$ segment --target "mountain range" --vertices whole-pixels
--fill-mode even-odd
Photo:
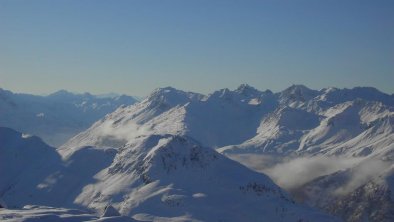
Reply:
[[[27,94],[14,93],[0,88],[0,126],[12,128],[22,132],[27,133],[41,137],[45,142],[54,146],[59,146],[78,133],[86,129],[93,123],[116,109],[122,105],[130,105],[138,101],[131,96],[119,95],[96,96],[89,93],[80,94],[76,94],[63,90],[58,91],[47,96],[39,96]]]
[[[294,85],[281,92],[260,91],[244,83],[235,90],[223,89],[207,95],[179,90],[169,87],[157,89],[142,101],[128,106],[122,106],[104,117],[57,148],[52,148],[36,137],[5,128],[0,131],[0,149],[4,171],[0,173],[4,179],[0,185],[0,200],[8,208],[21,208],[27,205],[49,206],[59,208],[75,208],[89,212],[104,212],[108,209],[135,220],[221,221],[335,221],[341,219],[347,221],[392,221],[393,215],[393,141],[394,95],[389,95],[370,87],[358,87],[351,89],[328,88],[314,91],[302,85]],[[12,162],[11,157],[23,157]],[[25,164],[32,165],[27,170]]]

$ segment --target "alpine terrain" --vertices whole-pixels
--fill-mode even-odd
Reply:
[[[88,93],[80,94],[76,94],[63,90],[61,90],[47,96],[38,96],[27,94],[14,93],[0,88],[0,126],[12,128],[23,132],[41,137],[47,143],[56,146],[60,146],[69,139],[87,128],[93,123],[122,105],[130,105],[138,101],[132,97],[124,95],[110,95],[96,96]]]
[[[57,148],[47,145],[37,137],[26,134],[24,129],[6,125],[0,131],[0,205],[7,209],[0,209],[0,219],[6,221],[30,220],[38,217],[58,218],[69,217],[70,221],[80,220],[103,221],[107,220],[168,221],[392,221],[394,217],[393,189],[394,133],[394,95],[389,95],[369,87],[358,87],[351,89],[328,88],[319,90],[310,89],[302,85],[294,85],[281,92],[260,91],[244,83],[235,90],[223,89],[207,95],[179,90],[169,87],[157,89],[142,101],[128,106],[120,106]]]

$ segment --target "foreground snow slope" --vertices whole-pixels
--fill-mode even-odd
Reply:
[[[122,105],[130,105],[136,102],[135,98],[128,96],[104,97],[95,96],[88,93],[82,94],[75,94],[62,90],[46,96],[37,96],[26,94],[17,94],[0,88],[0,126],[13,128],[19,131],[39,136],[48,143],[54,146],[60,146],[71,137],[84,130],[93,123]]]
[[[41,206],[28,205],[21,209],[4,209],[0,208],[0,220],[6,222],[19,222],[23,221],[36,222],[78,222],[82,221],[91,222],[132,222],[136,220],[123,216],[105,216],[101,217],[88,212],[83,211],[74,209],[70,209],[49,207]]]

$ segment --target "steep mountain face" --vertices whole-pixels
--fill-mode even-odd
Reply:
[[[24,132],[42,137],[46,142],[54,146],[59,146],[73,136],[89,127],[93,123],[122,105],[130,105],[136,102],[135,98],[124,95],[108,98],[99,98],[88,93],[82,94],[75,94],[62,90],[47,96],[36,96],[25,94],[16,94],[6,90],[0,89],[0,126],[12,128]]]

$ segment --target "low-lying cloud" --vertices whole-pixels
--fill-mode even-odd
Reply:
[[[283,157],[253,154],[227,155],[233,159],[243,164],[256,171],[264,173],[271,177],[277,184],[286,190],[292,191],[297,189],[319,177],[332,174],[341,171],[347,174],[346,179],[338,183],[333,183],[335,187],[329,187],[333,195],[345,195],[353,191],[359,187],[380,176],[384,176],[393,169],[394,165],[392,163],[372,158],[354,158],[317,156],[313,157],[300,157],[291,159]],[[338,179],[338,177],[332,177],[333,180]],[[373,181],[379,182],[377,179]]]
[[[351,168],[350,175],[351,173],[350,179],[345,184],[345,185],[340,187],[335,190],[334,194],[339,195],[345,195],[353,191],[359,187],[367,183],[373,179],[378,179],[376,178],[383,176],[391,170],[392,163],[387,162],[376,159],[369,159],[362,162],[352,169]],[[375,182],[380,182],[377,180],[375,180]]]
[[[295,159],[286,162],[280,163],[271,168],[262,171],[267,174],[279,185],[285,189],[290,190],[297,188],[314,179],[318,177],[326,175],[331,174],[340,170],[346,169],[351,167],[358,163],[362,159],[356,158],[349,158],[327,157],[303,157]]]
[[[362,160],[361,158],[349,158],[327,157],[320,156],[316,157],[302,157],[290,159],[286,158],[281,159],[278,157],[263,155],[245,155],[234,155],[228,156],[231,158],[242,163],[252,169],[266,174],[272,178],[278,185],[287,190],[295,189],[318,177],[330,174],[354,166]]]

